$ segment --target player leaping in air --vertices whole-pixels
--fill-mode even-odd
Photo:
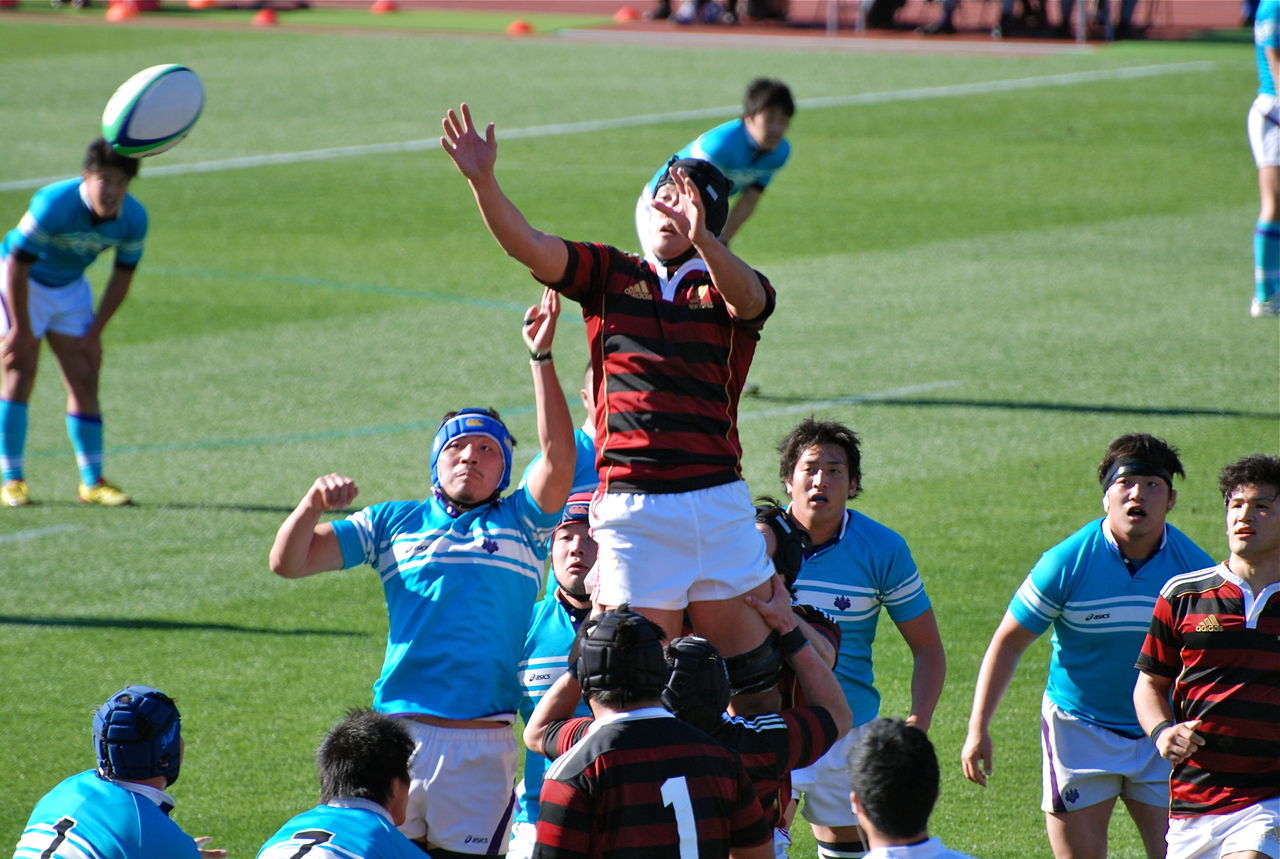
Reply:
[[[571,242],[532,227],[500,186],[495,175],[497,143],[492,123],[481,137],[465,104],[445,116],[441,144],[470,185],[487,227],[506,253],[528,267],[534,278],[581,305],[589,339],[596,407],[597,461],[601,484],[592,503],[591,522],[599,548],[599,603],[611,607],[627,604],[661,625],[669,638],[679,636],[686,607],[695,628],[726,654],[735,694],[764,693],[773,686],[782,663],[775,636],[743,598],[749,592],[766,602],[773,568],[755,524],[750,492],[741,476],[737,415],[739,398],[761,329],[774,308],[774,290],[765,278],[732,253],[717,237],[727,218],[730,182],[710,163],[693,159],[675,160],[656,187],[651,220],[652,253],[645,260],[602,244]],[[777,708],[745,699],[736,702],[757,712]]]

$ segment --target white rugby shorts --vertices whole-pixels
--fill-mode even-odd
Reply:
[[[1280,166],[1280,100],[1275,96],[1259,94],[1251,106],[1247,118],[1248,134],[1256,165],[1260,168]]]
[[[48,331],[82,338],[94,321],[92,288],[84,275],[62,288],[49,286],[28,277],[28,315],[33,335],[37,338],[43,338]],[[0,288],[0,337],[8,332],[12,324],[10,316],[12,310],[2,298],[4,290]],[[0,283],[4,283],[7,276],[7,263],[0,260]]]
[[[810,824],[829,827],[844,827],[858,824],[852,808],[850,796],[852,788],[850,778],[848,756],[864,731],[865,724],[853,728],[836,742],[818,761],[808,767],[791,771],[793,794],[804,796],[800,813]]]
[[[1185,818],[1171,818],[1166,839],[1168,847],[1166,859],[1212,859],[1238,852],[1254,851],[1275,859],[1280,859],[1280,797],[1275,797],[1234,812],[1221,814],[1206,814]]]
[[[590,509],[591,527],[598,546],[596,600],[604,605],[680,610],[690,603],[728,599],[748,592],[769,579],[774,571],[763,537],[755,527],[754,509],[746,482],[740,480],[706,489],[680,493],[630,493],[597,491]]]
[[[407,838],[420,839],[426,837],[431,844],[446,850],[467,853],[504,853],[509,837],[516,799],[514,791],[518,765],[518,752],[511,724],[495,722],[493,728],[444,728],[402,718],[400,722],[414,741],[415,749],[410,762],[410,785],[405,822],[398,828]]]
[[[1168,787],[1171,765],[1159,755],[1154,745],[1146,736],[1130,739],[1061,711],[1046,695],[1042,700],[1042,810],[1046,812],[1071,812],[1116,797],[1168,808]]]

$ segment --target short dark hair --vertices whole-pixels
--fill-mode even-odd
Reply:
[[[743,102],[743,116],[750,116],[771,108],[777,109],[788,117],[794,116],[796,108],[789,86],[780,80],[761,77],[753,80],[746,89]]]
[[[1242,458],[1225,466],[1219,474],[1218,485],[1226,503],[1237,489],[1249,485],[1261,486],[1265,485],[1280,490],[1280,457],[1263,454],[1253,454]]]
[[[861,467],[860,438],[858,434],[844,425],[834,421],[820,421],[811,416],[804,419],[782,439],[777,448],[780,457],[779,475],[784,485],[791,477],[797,462],[804,451],[816,445],[831,444],[840,448],[845,452],[850,479],[855,488],[850,497],[855,497],[861,493],[862,477]]]
[[[98,172],[105,168],[116,168],[125,173],[129,179],[135,178],[139,170],[139,163],[138,159],[121,155],[116,152],[104,138],[98,137],[89,144],[85,151],[82,167],[83,172]]]
[[[849,754],[850,785],[857,796],[866,817],[884,834],[895,839],[909,838],[926,832],[929,816],[938,798],[940,775],[935,749],[924,732],[902,720],[882,718],[868,723]]]
[[[327,803],[338,797],[359,797],[385,806],[391,797],[393,779],[409,780],[409,762],[415,744],[403,726],[394,719],[369,709],[354,709],[330,729],[318,747],[316,760],[320,786],[320,802]]]
[[[1108,488],[1108,477],[1116,463],[1122,459],[1133,459],[1140,460],[1148,465],[1158,467],[1171,476],[1175,474],[1185,479],[1185,474],[1176,449],[1163,440],[1146,433],[1130,433],[1118,437],[1111,441],[1098,467],[1098,479],[1104,490]]]

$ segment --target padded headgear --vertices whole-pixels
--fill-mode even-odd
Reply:
[[[93,719],[93,732],[99,772],[103,777],[136,780],[165,776],[168,785],[177,781],[181,759],[180,715],[174,701],[159,690],[144,686],[129,686],[112,695],[96,712]]]
[[[716,648],[704,638],[691,635],[674,639],[668,644],[665,655],[672,671],[660,699],[664,706],[679,718],[707,733],[711,733],[719,726],[730,699],[730,685],[726,667]]]
[[[689,158],[678,159],[674,157],[668,163],[665,170],[654,187],[654,193],[664,185],[674,183],[672,171],[677,168],[682,169],[699,190],[705,213],[707,229],[718,237],[726,224],[729,210],[728,202],[733,183],[711,162],[699,159]]]
[[[667,681],[670,670],[663,653],[662,639],[665,632],[657,624],[641,615],[623,607],[606,613],[583,625],[574,669],[585,699],[598,692],[618,692],[620,703],[649,698],[658,698]]]
[[[588,523],[590,506],[593,496],[592,492],[572,493],[568,498],[557,526],[573,522]]]
[[[500,492],[509,485],[512,469],[512,451],[514,440],[504,424],[489,414],[487,410],[478,408],[464,408],[446,420],[436,432],[433,442],[430,460],[430,474],[433,487],[441,486],[437,467],[439,455],[447,443],[454,438],[467,435],[482,435],[493,439],[503,451],[504,470],[495,492]]]

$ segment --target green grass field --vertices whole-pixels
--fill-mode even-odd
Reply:
[[[16,225],[38,180],[73,174],[113,87],[143,66],[181,61],[202,73],[209,97],[200,126],[179,148],[148,161],[132,190],[148,207],[153,225],[134,291],[106,335],[107,473],[139,501],[129,510],[80,509],[56,369],[48,353],[32,404],[27,473],[39,506],[0,512],[0,737],[0,849],[15,842],[33,802],[62,777],[93,764],[88,717],[105,695],[130,682],[157,685],[180,699],[188,748],[175,818],[244,859],[290,815],[314,803],[313,747],[343,710],[368,703],[387,628],[378,585],[367,569],[291,582],[270,575],[265,560],[276,527],[317,475],[339,470],[358,479],[365,502],[424,495],[427,449],[440,413],[462,404],[493,404],[511,419],[522,465],[535,439],[530,385],[517,326],[539,290],[487,237],[463,180],[433,142],[444,110],[468,99],[479,122],[498,122],[501,180],[534,224],[563,235],[633,247],[632,206],[641,184],[670,152],[733,111],[746,80],[761,73],[786,78],[802,103],[790,135],[796,152],[734,249],[773,280],[780,297],[751,374],[765,392],[741,410],[746,474],[756,493],[778,490],[773,445],[804,414],[845,420],[865,438],[863,510],[908,538],[937,610],[951,662],[932,736],[944,767],[943,791],[931,828],[951,846],[982,857],[1048,856],[1039,796],[1038,707],[1049,645],[1032,647],[995,721],[996,773],[985,791],[963,780],[957,763],[978,662],[1011,594],[1040,553],[1100,511],[1093,470],[1108,439],[1127,431],[1151,431],[1180,446],[1189,472],[1171,520],[1218,557],[1226,551],[1214,473],[1233,457],[1280,448],[1280,339],[1275,321],[1248,319],[1257,184],[1243,128],[1254,85],[1251,49],[1239,44],[1129,44],[1037,58],[614,45],[462,35],[106,27],[87,16],[0,16],[0,228]],[[888,623],[876,659],[886,715],[906,713],[909,653]],[[556,350],[563,381],[574,392],[585,355],[581,322],[567,313]],[[1116,815],[1111,856],[1142,855],[1133,825]],[[318,153],[232,169],[225,158]],[[797,858],[812,856],[812,840],[797,827]]]

